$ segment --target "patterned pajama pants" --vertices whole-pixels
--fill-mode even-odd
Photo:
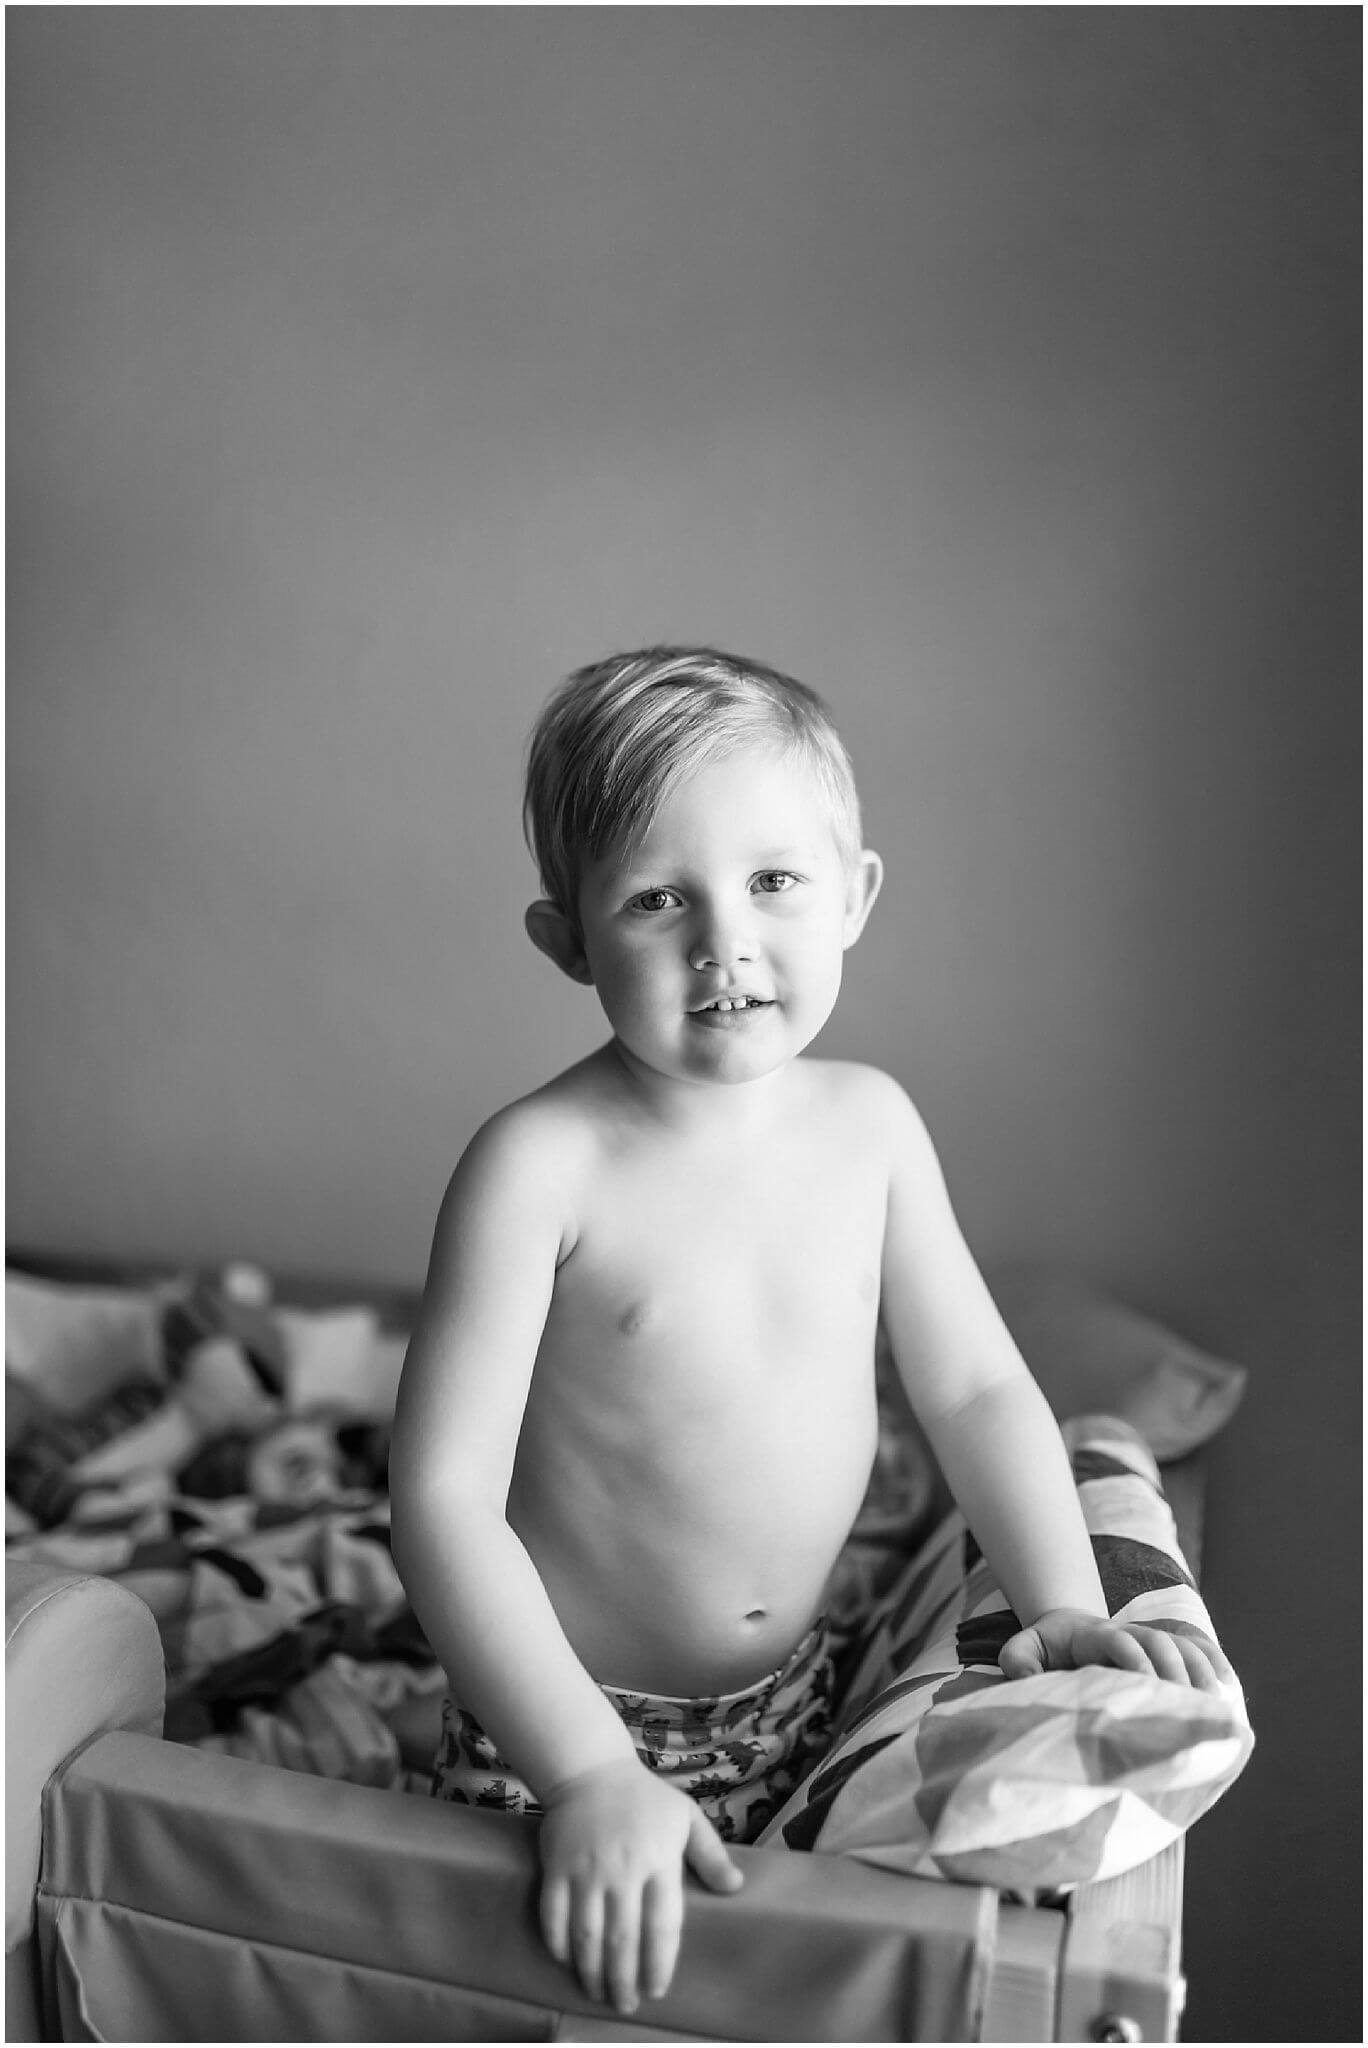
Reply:
[[[832,1708],[833,1664],[826,1618],[819,1619],[780,1668],[741,1692],[685,1699],[600,1687],[629,1730],[643,1764],[695,1799],[725,1841],[751,1843],[828,1747]],[[444,1702],[442,1732],[434,1767],[433,1796],[514,1813],[538,1814],[542,1810],[523,1781],[512,1774],[475,1718],[449,1698]]]

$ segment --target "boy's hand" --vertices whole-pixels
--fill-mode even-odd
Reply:
[[[1180,1685],[1214,1691],[1236,1679],[1232,1668],[1216,1645],[1156,1627],[1118,1623],[1080,1610],[1062,1608],[1047,1611],[1005,1643],[998,1662],[1008,1678],[1028,1677],[1045,1671],[1093,1665],[1108,1665],[1160,1677]]]
[[[671,1982],[679,1950],[683,1916],[683,1863],[715,1892],[734,1892],[744,1880],[712,1825],[687,1795],[655,1778],[634,1758],[594,1768],[556,1788],[547,1798],[539,1839],[543,1874],[540,1908],[542,1932],[553,1957],[573,1968],[591,1999],[609,1998],[620,2012],[634,2012],[641,1996],[662,1997]]]

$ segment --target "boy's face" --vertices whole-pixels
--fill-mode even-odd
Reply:
[[[822,793],[807,767],[765,749],[746,749],[691,772],[667,795],[642,843],[623,859],[609,858],[590,867],[581,886],[582,955],[559,963],[578,978],[592,981],[621,1047],[647,1068],[672,1079],[733,1084],[761,1078],[797,1055],[815,1037],[836,1004],[845,950],[859,934],[882,878],[877,854],[863,853],[852,870],[843,860]]]

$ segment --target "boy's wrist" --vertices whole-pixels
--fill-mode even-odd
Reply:
[[[1081,1599],[1058,1599],[1047,1608],[1039,1608],[1028,1620],[1022,1615],[1022,1628],[1076,1628],[1110,1620],[1106,1607]]]
[[[1032,1627],[1054,1619],[1067,1618],[1090,1621],[1106,1621],[1109,1617],[1105,1602],[1080,1597],[1063,1600],[1055,1599],[1036,1605],[1027,1613],[1020,1613],[1023,1627]]]
[[[622,1730],[623,1742],[583,1760],[577,1759],[573,1766],[539,1789],[538,1796],[543,1807],[550,1807],[589,1785],[645,1768],[624,1726]]]

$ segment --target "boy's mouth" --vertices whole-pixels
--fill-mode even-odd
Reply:
[[[689,1012],[692,1017],[706,1020],[727,1018],[772,1007],[770,1001],[752,996],[721,996],[710,1003],[699,1007]]]

